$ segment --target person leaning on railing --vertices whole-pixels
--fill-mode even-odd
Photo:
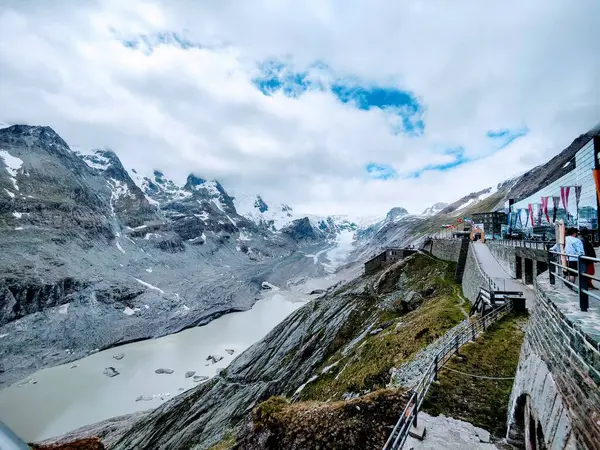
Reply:
[[[565,254],[567,255],[568,267],[573,270],[577,271],[578,267],[578,255],[585,255],[583,243],[577,236],[579,231],[576,228],[572,227],[566,230],[565,247]],[[573,284],[577,276],[577,272],[569,271],[569,279]],[[585,262],[581,261],[582,266],[581,271],[582,273],[586,271]]]

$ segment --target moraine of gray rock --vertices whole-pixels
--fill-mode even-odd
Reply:
[[[102,372],[109,377],[114,377],[120,374],[114,367],[108,367]]]
[[[155,372],[157,374],[170,374],[174,373],[174,370],[166,368],[158,368],[160,369],[156,369]]]
[[[195,375],[196,371],[187,371],[185,374],[185,378],[189,378]]]
[[[225,349],[225,352],[229,354],[230,355],[232,355],[236,352],[232,349]]]
[[[121,353],[113,355],[113,358],[117,360],[122,360],[124,358],[125,354],[124,353]]]
[[[208,361],[212,361],[212,364],[214,364],[222,360],[223,358],[222,356],[218,355],[210,355],[205,359]]]
[[[201,382],[205,381],[209,379],[209,377],[205,376],[201,376],[197,375],[193,377],[193,381],[196,382]]]

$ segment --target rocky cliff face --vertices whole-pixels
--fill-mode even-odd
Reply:
[[[15,125],[0,130],[0,376],[0,384],[14,381],[41,367],[61,363],[84,356],[94,349],[105,348],[129,341],[163,335],[206,322],[229,311],[249,308],[254,303],[263,280],[278,283],[290,278],[322,273],[322,267],[294,254],[306,244],[301,226],[298,233],[277,233],[258,225],[236,212],[234,200],[219,183],[190,174],[184,186],[178,186],[158,170],[148,177],[126,170],[113,150],[102,149],[86,154],[75,153],[51,128]],[[321,233],[314,232],[310,241],[311,248],[327,245]]]

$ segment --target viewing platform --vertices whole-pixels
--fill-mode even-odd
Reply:
[[[537,277],[536,282],[537,289],[552,303],[556,309],[573,328],[584,336],[588,342],[594,345],[595,349],[600,351],[600,301],[590,296],[589,299],[589,306],[586,312],[581,311],[579,301],[579,294],[566,287],[559,279],[554,285],[550,284],[549,273],[543,273]],[[600,375],[600,360],[597,369]]]

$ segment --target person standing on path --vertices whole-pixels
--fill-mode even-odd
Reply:
[[[590,236],[588,228],[581,228],[580,232],[583,245],[584,251],[585,256],[595,258],[596,254],[595,250],[590,240]],[[595,275],[595,267],[593,261],[586,262],[586,273],[592,276]],[[592,279],[588,278],[588,288],[596,291],[597,287],[593,286]]]
[[[566,230],[565,248],[565,252],[567,256],[569,270],[570,269],[577,271],[578,267],[578,256],[585,254],[583,243],[580,239],[577,238],[578,232],[577,228],[570,228]],[[569,271],[568,276],[571,283],[574,283],[577,276],[577,272]],[[581,271],[586,272],[586,264],[582,261],[582,266]]]

